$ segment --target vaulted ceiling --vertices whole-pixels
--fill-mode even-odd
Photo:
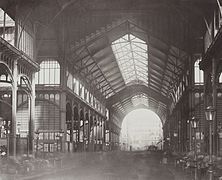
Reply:
[[[90,82],[94,82],[97,87],[107,99],[107,104],[117,110],[120,110],[122,114],[125,114],[135,106],[133,99],[139,99],[139,102],[146,105],[151,109],[159,113],[162,112],[162,117],[166,112],[166,107],[170,102],[170,95],[171,91],[178,81],[186,65],[186,60],[188,60],[188,54],[174,46],[169,44],[150,34],[144,29],[136,24],[133,19],[121,19],[110,24],[103,29],[97,32],[97,34],[93,34],[84,41],[77,42],[71,49],[71,56],[70,61],[74,62],[74,66],[78,72],[84,77],[88,78]],[[138,81],[133,80],[127,83],[123,77],[123,72],[120,68],[114,51],[112,48],[112,43],[128,34],[132,35],[147,43],[147,51],[148,57],[144,60],[148,62],[146,65],[140,63],[138,66],[144,69],[143,80],[138,79]],[[127,60],[125,65],[128,69],[128,74],[135,74],[132,67],[126,65],[131,63]],[[121,46],[119,50],[124,50]],[[145,58],[138,57],[140,60]],[[127,56],[127,54],[123,54],[123,56]],[[120,99],[117,101],[113,100],[115,99]],[[139,71],[142,72],[141,68]]]
[[[167,109],[172,100],[170,95],[174,87],[178,84],[181,77],[187,68],[190,55],[201,51],[198,45],[198,40],[202,38],[205,27],[204,20],[208,18],[208,14],[216,3],[211,0],[116,0],[109,1],[105,0],[41,0],[37,1],[29,0],[17,1],[13,0],[3,1],[0,5],[13,14],[13,9],[15,9],[15,4],[19,2],[22,9],[27,9],[27,16],[31,9],[30,18],[35,24],[37,32],[37,48],[39,57],[46,55],[59,56],[58,52],[65,54],[66,59],[76,75],[82,77],[102,95],[106,101],[107,106],[117,113],[122,117],[139,105],[143,105],[151,109],[159,115],[163,121],[166,119]],[[130,64],[136,66],[144,80],[132,78],[135,81],[126,82],[125,78],[116,54],[112,46],[114,42],[125,43],[118,40],[127,35],[134,37],[141,42],[144,42],[147,46],[147,57],[141,61],[141,53],[129,48],[131,52],[123,54],[125,63],[124,67],[130,77],[130,71],[135,74],[136,70],[128,65],[125,57],[133,59],[134,64]],[[136,58],[132,56],[136,53],[140,54]],[[125,49],[119,46],[116,50],[120,53],[120,48]],[[127,46],[134,46],[130,41]],[[136,65],[134,59],[139,59]]]

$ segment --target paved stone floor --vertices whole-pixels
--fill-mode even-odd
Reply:
[[[46,180],[182,180],[183,178],[178,175],[179,174],[175,175],[175,171],[171,171],[168,167],[161,164],[161,155],[156,153],[142,152],[117,152],[113,153],[101,153],[96,156],[88,154],[82,157],[81,163],[76,162],[75,158],[71,158],[66,159],[63,163],[63,168],[61,169],[53,170],[50,175],[46,175],[37,177],[27,178],[25,179]]]

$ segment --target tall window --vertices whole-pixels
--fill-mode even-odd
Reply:
[[[7,41],[12,45],[14,45],[14,39],[15,35],[14,37],[15,29],[15,22],[10,16],[9,17],[7,13],[0,8],[0,36]]]
[[[201,60],[201,58],[200,58],[198,59],[197,59],[194,65],[194,80],[195,84],[197,84],[202,85],[204,82],[204,74],[202,70],[200,70],[199,65],[199,64]]]
[[[37,74],[36,72],[36,84],[53,85],[59,85],[60,83],[60,66],[58,62],[53,60],[46,60],[48,61],[43,61],[40,65],[40,70]]]
[[[74,78],[74,93],[79,94],[79,80]]]
[[[72,90],[73,88],[73,75],[72,74],[68,72],[67,86],[69,88]]]
[[[31,58],[33,58],[34,51],[33,47],[34,43],[34,36],[32,31],[31,30],[31,25],[28,26],[28,22],[27,24],[24,28],[23,26],[24,26],[21,21],[18,21],[18,48],[21,50],[27,55]]]

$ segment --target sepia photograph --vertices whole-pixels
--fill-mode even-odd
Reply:
[[[0,180],[222,180],[222,0],[0,0]]]

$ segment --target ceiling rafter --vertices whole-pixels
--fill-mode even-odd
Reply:
[[[173,47],[163,41],[158,39],[157,45],[161,47],[156,49],[155,43],[155,39],[150,38],[152,41],[150,45],[149,40],[149,36],[146,31],[140,33],[135,27],[131,27],[131,23],[130,20],[124,20],[121,24],[128,23],[128,31],[123,29],[126,27],[122,27],[121,30],[129,33],[136,36],[137,33],[133,33],[133,28],[140,34],[136,37],[145,36],[144,40],[148,43],[148,55],[149,60],[147,69],[141,65],[145,65],[147,64],[140,59],[139,60],[140,54],[139,52],[134,54],[138,58],[138,63],[134,65],[138,69],[138,76],[146,75],[147,77],[145,81],[148,81],[147,90],[146,94],[147,94],[149,98],[149,91],[154,91],[163,95],[161,96],[167,95],[168,90],[172,83],[178,81],[176,77],[180,74],[183,67],[180,63],[173,62],[173,56],[175,56],[173,51],[168,50]],[[123,91],[126,87],[124,83],[122,85],[122,79],[118,76],[110,71],[116,69],[115,71],[121,72],[120,69],[117,70],[118,67],[112,67],[110,63],[114,62],[108,49],[104,52],[104,48],[105,49],[110,47],[110,43],[103,43],[104,37],[110,40],[115,39],[114,37],[110,38],[108,33],[112,31],[112,27],[108,31],[104,28],[106,30],[101,31],[100,35],[90,40],[83,45],[87,49],[88,55],[83,57],[90,56],[93,61],[95,62],[94,66],[87,66],[92,67],[92,71],[88,76],[92,74],[101,77],[101,76],[105,78],[99,80],[101,85],[99,90],[103,90],[107,97],[110,96],[108,99],[114,96],[119,92]],[[128,99],[123,99],[120,103],[121,108],[126,110],[133,102],[127,98]],[[153,103],[154,101],[144,96],[148,104]],[[109,56],[105,61],[103,56]],[[148,76],[142,71],[148,71]],[[106,81],[110,84],[102,83],[100,82],[104,82]],[[125,52],[122,56],[128,55]],[[116,28],[121,25],[118,25],[113,27]],[[100,44],[106,44],[105,47]],[[151,77],[159,77],[156,79]],[[160,77],[160,81],[156,80]],[[155,101],[156,104],[159,101]],[[162,90],[160,93],[160,88]],[[139,26],[137,26],[140,30]],[[102,75],[98,74],[102,73]],[[132,45],[131,50],[132,52]],[[149,46],[151,49],[150,51]],[[163,49],[168,48],[165,50]]]
[[[130,93],[131,94],[137,94],[138,92],[142,92],[144,93],[149,95],[149,97],[151,97],[157,100],[158,101],[160,101],[165,104],[168,104],[170,99],[163,96],[158,93],[158,91],[150,90],[147,86],[143,85],[131,85],[126,87],[121,91],[117,93],[113,96],[107,99],[107,104],[108,106],[112,105],[116,103],[121,99],[124,99],[128,97]],[[149,94],[148,93],[148,91],[150,91]]]
[[[81,73],[83,73],[83,77],[84,77],[87,82],[88,80],[88,84],[90,84],[90,87],[94,87],[92,88],[94,91],[94,93],[97,97],[97,95],[100,96],[101,96],[102,93],[104,96],[103,92],[97,92],[98,90],[98,84],[100,89],[100,85],[97,81],[98,78],[89,78],[92,76],[88,76],[92,74],[92,73],[88,71],[93,70],[91,69],[95,67],[93,66],[90,70],[84,65],[82,64],[84,63],[79,63],[81,64],[81,68],[77,63],[75,64],[74,65],[75,70],[76,68],[75,72],[78,72],[74,74],[79,74],[77,75],[82,76]],[[95,62],[91,62],[89,66],[93,65],[94,63],[96,67],[96,63]],[[95,82],[96,90],[93,88],[95,88],[92,84],[92,82]],[[99,70],[97,68],[96,71],[92,72],[94,73]],[[84,59],[83,59],[79,61],[84,61]],[[89,55],[85,56],[88,57],[88,56]],[[89,58],[90,60],[90,55]],[[85,72],[82,71],[87,71]],[[83,52],[82,50],[81,52]],[[80,72],[79,70],[80,68]]]
[[[88,72],[83,72],[82,70],[79,74],[78,72],[78,76],[81,76],[82,77],[81,73],[82,72],[83,74],[83,76],[84,78],[81,78],[86,80],[89,85],[90,83],[90,87],[93,87],[94,91],[95,96],[96,95],[100,95],[98,96],[102,95],[100,93],[102,93],[104,96],[103,92],[98,93],[100,92],[97,92],[99,88],[98,89],[98,84],[100,88],[100,85],[97,80],[99,79],[97,78],[93,78],[92,80],[91,76],[87,76],[85,75],[90,74],[88,70],[88,68],[84,68],[85,71],[86,71]],[[95,86],[92,85],[92,82],[96,83],[95,84]],[[76,71],[78,71],[78,66],[77,69]],[[94,89],[96,86],[96,90]],[[78,65],[73,66],[75,67]]]
[[[168,55],[167,53],[167,59],[166,57],[165,64],[164,71],[162,75],[163,75],[161,79],[161,85],[162,83],[161,87],[162,85],[161,90],[162,90],[164,85],[163,81],[165,77],[167,64],[169,60]],[[169,48],[168,51],[169,53]]]
[[[170,52],[171,48],[172,47],[168,45],[168,49],[166,51],[157,47],[151,43],[150,47],[154,49],[158,52],[165,56],[166,56],[167,53],[167,57],[171,60],[173,61],[168,61],[172,64],[170,65],[176,66],[176,64],[174,64],[174,62],[172,58],[170,56],[174,57],[176,59],[183,59],[183,57],[187,57],[186,53],[184,56],[180,57],[179,57],[176,55]],[[183,64],[184,66],[185,62],[184,61],[180,61],[182,65]],[[183,70],[183,68],[179,66],[176,67],[180,69]]]
[[[168,84],[172,84],[173,82],[177,81],[177,79],[173,79],[169,76],[167,75],[169,74],[165,74],[164,77],[164,79],[162,79],[168,83]],[[151,74],[151,76],[152,78],[160,81],[161,80],[157,77],[156,76],[156,75]],[[158,72],[153,69],[151,70],[156,72]],[[168,78],[170,79],[173,81],[170,81],[169,82]],[[169,77],[167,78],[165,77]],[[156,73],[155,72],[155,74],[156,74]],[[159,75],[159,74],[158,73],[158,75]]]
[[[112,87],[106,78],[99,66],[93,56],[92,57],[90,51],[87,46],[86,48],[88,52],[91,57],[92,60],[96,63],[98,68],[103,75],[104,79],[106,79],[107,83],[108,85],[109,83],[109,85],[113,91],[114,92],[115,92],[112,88]]]
[[[175,72],[172,70],[168,68],[167,67],[168,67],[167,65],[166,69],[167,70],[171,73],[175,75],[176,78],[179,74],[176,72]],[[163,66],[164,65],[161,65],[155,61],[151,61],[152,63],[157,65],[158,67],[162,67],[162,71],[164,69]]]
[[[160,69],[157,69],[158,66],[159,68],[158,64],[152,62],[152,65],[150,62],[150,65],[152,68],[151,72],[156,72],[155,75],[159,74],[157,75],[161,76],[161,74]],[[175,78],[170,76],[166,73],[165,76],[169,76],[167,77],[174,79],[173,80],[177,81],[177,79],[175,79]],[[162,71],[164,70],[162,69],[161,69]],[[152,76],[152,73],[151,74]]]
[[[183,71],[183,67],[181,67],[185,65],[185,62],[183,65],[181,62],[181,66],[176,64],[173,60],[173,59],[168,56],[168,63],[174,67],[180,70],[181,71]]]
[[[169,46],[169,44],[173,44],[171,42],[167,42],[162,39],[161,40],[159,39],[161,38],[157,37],[153,34],[148,36],[151,36],[159,40],[160,40],[161,43],[166,44],[164,45]],[[135,23],[130,21],[130,23],[139,28],[140,29],[141,29],[145,32],[147,32],[147,34],[151,34],[148,27],[146,28],[142,28],[135,24]],[[149,43],[149,42],[148,41],[148,43]]]
[[[178,77],[180,75],[181,71],[174,68],[173,71],[167,64],[166,69],[166,70],[173,74],[174,74],[174,76]],[[176,72],[176,70],[177,70],[177,71]]]
[[[82,73],[81,72],[89,67],[95,63],[93,62],[91,63],[90,64],[79,67],[77,71],[75,71],[75,75],[76,74]]]
[[[85,74],[86,77],[92,76],[91,75],[93,75],[95,73],[100,71],[98,69],[94,69],[94,70],[91,68],[91,70],[89,70],[87,74]],[[96,67],[96,64],[95,64],[95,67]],[[91,70],[93,70],[92,72]]]
[[[153,84],[150,84],[150,87],[155,87],[153,86],[151,85],[154,84],[157,91],[160,91],[161,85],[162,84],[160,84],[155,81],[151,79],[151,82],[149,82]],[[162,88],[165,89],[165,87]]]
[[[101,97],[101,92],[97,91],[97,88],[96,87],[92,85],[92,81],[88,78],[85,78],[87,77],[80,75],[82,74],[78,74],[78,75],[81,80],[84,79],[87,83],[89,87],[90,91],[91,89],[91,93],[92,93],[96,96]]]

